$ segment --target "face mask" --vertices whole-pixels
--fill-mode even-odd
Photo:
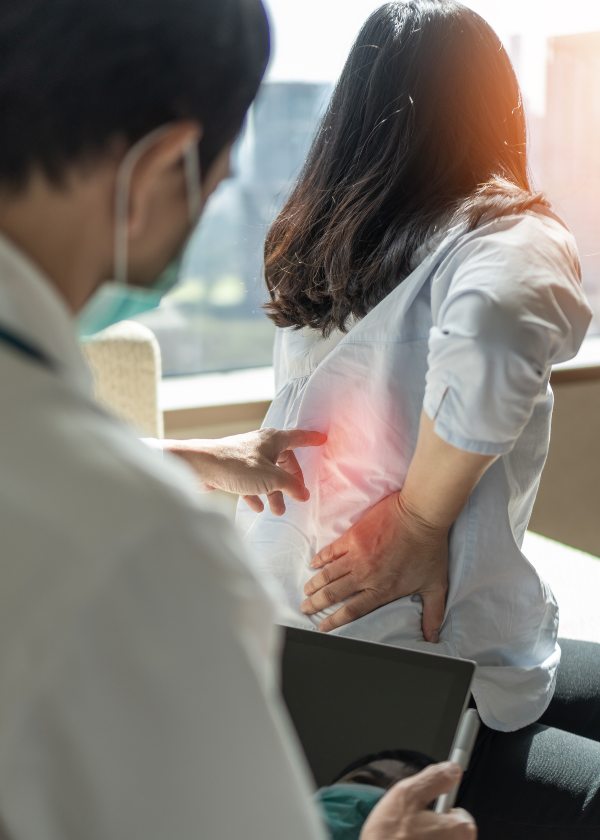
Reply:
[[[358,840],[363,825],[370,813],[385,793],[384,789],[368,785],[353,783],[338,783],[326,788],[321,788],[315,796],[332,836],[336,840]]]
[[[131,148],[122,162],[116,181],[116,206],[115,210],[116,224],[114,269],[115,281],[104,283],[85,306],[78,318],[79,335],[83,338],[91,336],[120,321],[130,319],[158,307],[163,297],[176,285],[180,278],[180,270],[188,242],[177,256],[150,287],[133,286],[128,283],[128,213],[131,177],[135,166],[143,154],[166,129],[162,128],[148,135]],[[201,204],[201,181],[198,148],[196,142],[185,151],[185,169],[190,225],[192,229],[197,221]]]

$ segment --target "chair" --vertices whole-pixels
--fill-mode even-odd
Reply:
[[[142,437],[162,438],[164,434],[163,416],[159,406],[158,390],[161,377],[161,357],[158,342],[149,328],[133,321],[124,321],[109,328],[83,342],[83,351],[91,368],[95,384],[95,392],[98,400],[119,417],[133,426]]]

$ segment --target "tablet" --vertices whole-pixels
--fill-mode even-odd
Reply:
[[[470,690],[475,668],[474,662],[311,631],[286,627],[282,669],[283,695],[317,785],[330,785],[348,765],[363,756],[391,749],[416,750],[436,761],[447,760],[450,756],[460,722],[470,698]]]

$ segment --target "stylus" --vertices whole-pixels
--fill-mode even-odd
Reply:
[[[459,765],[463,771],[467,770],[480,725],[480,720],[476,709],[468,709],[463,715],[455,743],[449,760]],[[445,813],[453,808],[460,782],[452,790],[438,798],[434,811],[439,814]]]

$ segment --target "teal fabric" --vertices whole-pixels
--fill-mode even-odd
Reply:
[[[359,840],[361,830],[365,821],[377,803],[385,795],[385,790],[374,786],[358,784],[337,784],[317,790],[315,797],[332,840]]]
[[[118,322],[134,318],[159,306],[163,297],[174,288],[179,279],[182,257],[177,257],[161,274],[154,284],[149,287],[132,286],[114,282],[106,282],[96,292],[78,316],[78,329],[80,338],[88,338]]]

